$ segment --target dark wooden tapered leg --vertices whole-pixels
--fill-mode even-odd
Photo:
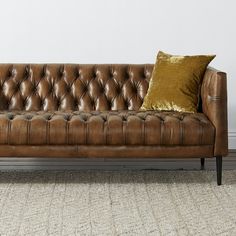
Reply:
[[[205,169],[204,168],[205,162],[205,158],[201,158],[201,170]]]
[[[220,185],[221,185],[222,181],[222,156],[216,156],[216,164],[217,178],[217,184]]]

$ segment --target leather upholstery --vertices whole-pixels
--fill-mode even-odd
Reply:
[[[124,146],[115,146],[111,145],[107,146],[101,145],[39,145],[1,145],[0,152],[0,157],[56,157],[77,158],[75,157],[84,158],[90,158],[92,162],[96,157],[101,159],[106,158],[165,158],[171,157],[178,158],[198,158],[203,156],[206,157],[212,157],[214,145],[190,146],[139,146],[132,145]]]
[[[57,145],[142,145],[214,145],[214,135],[215,131],[213,126],[202,112],[194,114],[190,113],[147,111],[114,111],[100,112],[96,111],[86,112],[62,112],[0,112],[0,122],[1,126],[0,140],[0,144],[21,145],[47,145],[45,144]]]
[[[225,74],[208,69],[203,82],[201,94],[203,100],[202,105],[202,112],[194,114],[172,112],[138,111],[147,92],[149,82],[152,71],[154,65],[78,65],[70,64],[62,65],[52,64],[48,65],[0,64],[0,156],[40,156],[45,157],[49,156],[94,157],[170,157],[197,157],[201,156],[208,157],[227,153],[227,107]]]
[[[137,110],[141,106],[148,87],[148,83],[152,72],[153,65],[51,65],[0,65],[0,110],[7,110],[33,111],[71,110],[87,111],[96,110],[103,111],[106,110]]]
[[[214,152],[214,156],[226,156],[228,153],[228,130],[227,107],[227,88],[226,73],[218,71],[212,68],[208,68],[206,72],[203,80],[201,92],[202,102],[202,109],[203,113],[207,116],[214,126],[216,131],[215,135]]]

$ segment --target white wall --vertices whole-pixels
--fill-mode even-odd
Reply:
[[[236,97],[235,93],[236,83],[236,12],[236,4],[235,0],[128,0],[0,0],[0,62],[42,62],[54,62],[95,63],[153,63],[158,50],[163,50],[175,54],[185,54],[214,53],[218,55],[212,63],[213,66],[228,72],[229,128],[230,148],[236,148]]]

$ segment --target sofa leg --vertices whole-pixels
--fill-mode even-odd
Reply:
[[[217,178],[217,184],[220,185],[221,185],[222,181],[222,156],[216,156],[216,164]]]
[[[200,158],[201,164],[201,170],[203,170],[205,165],[205,158]]]

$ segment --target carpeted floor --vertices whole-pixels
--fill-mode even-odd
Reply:
[[[112,171],[59,171],[15,172],[0,172],[0,236],[21,235],[49,235],[53,236],[66,235],[139,235],[151,235],[155,236],[162,235],[195,235],[226,235],[232,236],[236,234],[236,171],[223,171],[223,186],[216,186],[215,171]]]

